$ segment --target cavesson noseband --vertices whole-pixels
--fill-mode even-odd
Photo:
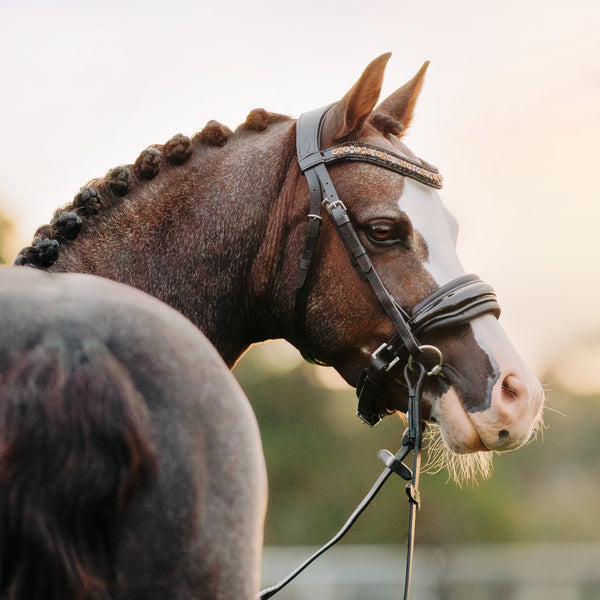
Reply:
[[[410,314],[399,305],[383,284],[355,230],[343,203],[339,198],[327,170],[327,164],[342,161],[359,161],[379,166],[437,189],[442,188],[442,177],[436,168],[421,160],[410,159],[373,145],[357,142],[350,142],[320,150],[321,128],[330,105],[301,115],[296,126],[298,164],[307,180],[310,192],[310,207],[304,248],[300,261],[296,289],[295,319],[302,340],[304,335],[308,294],[308,278],[322,221],[321,206],[325,208],[341,239],[361,279],[367,281],[393,324],[396,332],[388,342],[384,343],[373,353],[370,365],[363,370],[356,387],[359,400],[357,416],[373,427],[389,412],[381,405],[380,392],[386,380],[387,372],[401,360],[401,356],[427,364],[435,363],[427,374],[440,375],[443,357],[437,348],[420,344],[417,337],[438,328],[464,324],[481,315],[488,314],[499,316],[500,308],[493,289],[474,275],[460,276],[438,289],[413,308]],[[304,349],[303,356],[317,363]]]

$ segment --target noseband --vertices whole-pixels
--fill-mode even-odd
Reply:
[[[420,344],[418,337],[440,328],[464,324],[481,315],[488,314],[499,316],[500,308],[493,289],[474,275],[460,276],[429,295],[408,313],[396,301],[386,288],[374,267],[349,217],[345,206],[338,196],[327,170],[327,164],[343,161],[358,161],[376,165],[437,189],[442,188],[442,177],[436,168],[421,160],[412,160],[376,146],[357,142],[350,142],[320,150],[321,129],[329,106],[301,114],[296,128],[298,163],[307,180],[310,192],[310,207],[304,248],[300,261],[296,285],[295,318],[300,337],[304,339],[308,293],[308,278],[322,221],[321,207],[325,208],[341,239],[361,279],[368,282],[395,328],[395,334],[373,353],[371,363],[362,372],[356,387],[359,400],[357,415],[371,426],[377,425],[388,412],[381,402],[381,391],[386,382],[387,373],[403,359],[415,360],[425,365],[431,365],[428,375],[440,375],[443,357],[437,348]],[[304,349],[303,356],[308,360],[319,363]]]

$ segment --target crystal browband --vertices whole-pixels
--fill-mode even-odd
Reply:
[[[390,152],[381,148],[362,143],[355,143],[351,142],[329,148],[321,152],[324,162],[329,163],[338,160],[352,160],[366,162],[394,171],[400,174],[411,178],[431,187],[442,189],[443,178],[436,167],[427,163],[421,159],[417,162]]]

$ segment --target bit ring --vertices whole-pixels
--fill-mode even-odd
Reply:
[[[427,373],[428,376],[436,376],[440,374],[442,370],[443,360],[443,356],[441,351],[436,346],[428,345],[422,345],[418,348],[421,353],[431,352],[436,356],[437,360],[437,364],[432,367]],[[411,354],[408,359],[407,365],[409,370],[413,371],[413,357]]]

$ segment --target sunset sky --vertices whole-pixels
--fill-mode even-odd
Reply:
[[[293,2],[113,1],[3,1],[0,6],[0,210],[17,224],[12,243],[15,249],[28,243],[36,227],[48,221],[55,207],[70,201],[81,185],[116,165],[133,162],[146,145],[165,142],[175,133],[193,134],[214,118],[234,129],[252,108],[262,107],[294,116],[341,98],[372,58],[391,50],[383,94],[388,94],[411,77],[426,59],[432,62],[407,142],[418,155],[439,166],[445,178],[444,200],[461,223],[459,250],[465,267],[495,286],[503,308],[503,324],[527,360],[540,372],[562,355],[578,367],[569,348],[585,336],[586,347],[600,355],[600,189],[597,182],[600,139],[600,4],[596,0],[483,2],[468,0],[419,2],[338,0]],[[590,384],[600,386],[599,375]]]

